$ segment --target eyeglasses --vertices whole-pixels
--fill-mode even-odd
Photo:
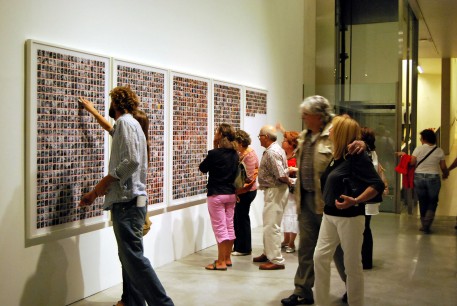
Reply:
[[[258,136],[259,140],[262,136],[268,136],[265,134],[259,134]]]

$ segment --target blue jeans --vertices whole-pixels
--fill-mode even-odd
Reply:
[[[165,290],[157,276],[149,261],[143,254],[143,227],[147,207],[136,207],[136,199],[125,203],[114,203],[112,209],[113,227],[118,246],[118,253],[122,265],[123,275],[123,300],[126,305],[131,306],[145,306],[145,301],[150,305],[170,306],[174,305],[172,301],[166,294]]]
[[[425,217],[426,211],[429,210],[435,212],[438,204],[438,199],[439,193],[441,186],[441,180],[439,174],[434,174],[414,173],[414,185],[415,191],[418,197],[421,217]]]

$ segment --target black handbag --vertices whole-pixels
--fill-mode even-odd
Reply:
[[[293,194],[295,190],[295,184],[291,184],[290,186],[289,184],[289,193],[292,193]]]

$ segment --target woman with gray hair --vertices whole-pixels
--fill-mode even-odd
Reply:
[[[313,291],[314,281],[314,265],[313,256],[318,237],[323,214],[324,203],[322,197],[320,178],[330,162],[332,158],[333,146],[329,136],[331,121],[334,116],[331,105],[327,99],[321,96],[315,95],[306,98],[299,107],[306,128],[299,134],[297,157],[297,179],[294,192],[296,199],[299,228],[298,266],[294,281],[295,289],[292,295],[280,301],[284,305],[310,305],[314,303]],[[365,144],[361,141],[355,141],[348,148],[350,154],[361,152],[365,150]],[[335,262],[338,268],[343,267],[343,259],[337,255]]]

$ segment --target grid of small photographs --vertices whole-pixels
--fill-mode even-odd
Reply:
[[[186,198],[206,193],[206,175],[200,172],[198,167],[207,152],[208,118],[208,94],[209,82],[189,76],[177,75],[173,75],[173,87],[172,91],[173,107],[172,115],[173,121],[173,133],[172,150],[173,154],[172,171],[172,199],[174,200]]]
[[[246,89],[246,116],[255,117],[256,114],[266,114],[267,112],[267,94],[264,92]]]
[[[241,125],[241,88],[222,84],[214,83],[214,88],[213,92],[214,98],[214,127],[218,127],[222,123],[226,123],[232,125],[236,130],[240,129]]]
[[[117,73],[117,86],[130,86],[140,99],[140,109],[144,111],[147,115],[149,120],[149,130],[150,152],[147,180],[147,191],[149,199],[148,204],[164,203],[164,151],[165,145],[164,132],[165,122],[164,124],[165,114],[165,73],[156,71],[152,68],[135,65],[129,65],[124,63],[116,65]]]
[[[77,99],[81,96],[91,100],[96,108],[104,114],[105,106],[106,62],[86,57],[82,54],[78,56],[68,54],[63,50],[50,51],[46,49],[39,49],[31,56],[36,56],[36,119],[37,136],[36,159],[37,163],[36,182],[36,228],[40,229],[95,217],[102,215],[102,198],[98,198],[93,205],[86,208],[79,208],[78,204],[83,194],[91,190],[104,175],[105,145],[104,132],[93,118],[78,104]]]

